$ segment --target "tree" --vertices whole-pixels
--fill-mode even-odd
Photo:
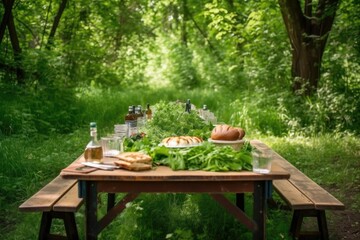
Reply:
[[[15,70],[17,77],[17,82],[20,83],[24,83],[24,71],[21,67],[21,50],[15,26],[12,10],[14,4],[14,0],[4,0],[2,1],[4,6],[5,12],[0,25],[0,43],[1,43],[5,33],[6,27],[7,25],[10,39],[13,49],[15,64],[15,68],[10,67],[11,70]]]
[[[54,38],[55,34],[60,22],[61,17],[64,11],[68,0],[62,0],[59,7],[57,14],[54,19],[54,21],[49,35],[47,45],[46,47],[49,51],[52,44],[53,45]]]
[[[327,40],[333,24],[337,8],[340,0],[305,0],[302,12],[300,0],[278,0],[283,18],[290,41],[292,49],[292,66],[291,71],[293,79],[293,92],[299,92],[303,95],[312,95],[317,89],[320,76],[321,63]]]

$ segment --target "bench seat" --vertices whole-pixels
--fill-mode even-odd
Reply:
[[[278,154],[273,151],[273,162],[290,173],[290,178],[287,180],[275,180],[271,183],[273,187],[279,195],[293,211],[292,221],[290,227],[290,234],[297,239],[309,239],[313,238],[327,240],[329,239],[326,219],[325,210],[344,210],[345,208],[344,204],[337,199],[290,163]],[[314,217],[317,219],[318,231],[305,232],[301,230],[304,217]],[[264,143],[256,140],[251,142],[255,147],[269,149]]]
[[[80,208],[83,203],[83,199],[78,197],[78,193],[77,180],[65,179],[58,175],[57,177],[32,196],[19,206],[19,210],[25,212],[42,212],[42,216],[39,234],[39,239],[79,239],[75,219],[75,212]],[[58,234],[54,234],[50,233],[52,220],[56,218],[64,221],[66,233],[66,237]]]

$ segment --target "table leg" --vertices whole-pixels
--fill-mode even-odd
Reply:
[[[115,193],[108,193],[107,196],[108,194],[107,203],[107,211],[109,212],[115,205]]]
[[[266,230],[265,225],[266,209],[265,182],[267,181],[260,181],[254,183],[254,195],[253,214],[253,218],[257,225],[257,229],[253,233],[253,240],[265,240],[266,238]]]
[[[90,240],[96,240],[97,238],[98,230],[97,209],[97,186],[95,182],[85,181],[86,188],[85,205],[85,239]]]
[[[236,193],[236,206],[244,212],[245,212],[245,194],[243,193]]]

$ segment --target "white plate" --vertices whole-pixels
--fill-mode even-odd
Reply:
[[[246,141],[244,139],[232,141],[220,140],[214,140],[210,138],[207,140],[210,142],[221,144],[233,144],[242,143]]]

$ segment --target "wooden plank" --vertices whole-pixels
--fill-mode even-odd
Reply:
[[[83,202],[83,199],[78,197],[78,185],[76,184],[74,184],[68,192],[56,202],[53,208],[54,211],[63,212],[75,212],[79,209]]]
[[[147,171],[141,171],[141,172],[118,169],[112,171],[98,170],[91,172],[85,174],[81,172],[62,171],[60,174],[63,178],[70,179],[102,181],[137,181],[141,182],[146,181],[151,182],[160,181],[158,182],[167,181],[180,181],[184,182],[189,181],[234,181],[238,180],[243,181],[255,181],[279,179],[289,179],[289,173],[280,168],[275,172],[271,172],[268,174],[257,174],[250,171],[232,171],[216,172],[195,170],[197,171],[181,170],[175,171],[168,167],[164,166],[159,166]],[[72,168],[72,165],[79,165],[79,162],[85,161],[82,155],[67,168]],[[104,158],[104,164],[114,164],[115,158]]]
[[[337,199],[316,183],[287,161],[281,157],[276,153],[276,159],[274,162],[278,164],[285,169],[289,171],[291,175],[289,180],[296,188],[310,199],[315,205],[315,209],[319,209],[319,210],[323,209],[342,210],[345,208],[343,203],[342,203]]]
[[[254,183],[250,181],[210,181],[205,183],[196,181],[191,182],[187,181],[186,182],[176,181],[149,182],[125,181],[122,182],[118,181],[101,181],[97,183],[97,187],[99,192],[108,192],[112,193],[121,192],[134,192],[136,189],[136,192],[153,193],[216,193],[231,192],[235,193],[252,192],[254,191]]]
[[[270,149],[267,145],[257,140],[251,141],[250,143],[256,147],[263,148],[269,150],[273,152],[273,163],[277,164],[281,167],[289,172],[291,176],[289,180],[292,184],[295,187],[303,194],[307,196],[314,204],[316,209],[323,210],[327,209],[336,210],[344,210],[345,208],[344,204],[337,199],[320,186],[313,181],[303,173],[290,163],[274,151]]]
[[[78,180],[64,179],[60,176],[58,176],[31,197],[19,206],[19,210],[27,212],[34,211],[50,211],[57,200],[61,198]]]
[[[295,187],[292,183],[287,180],[273,180],[273,185],[278,194],[286,201],[288,205],[292,207],[294,209],[314,209],[315,207],[314,203],[311,201]]]

